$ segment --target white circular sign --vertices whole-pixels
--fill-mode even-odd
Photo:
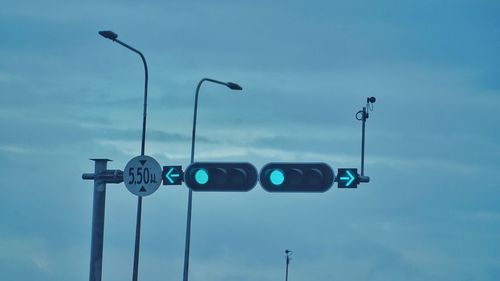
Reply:
[[[123,173],[123,177],[124,183],[128,190],[132,193],[137,196],[146,196],[151,194],[156,191],[159,187],[162,181],[162,169],[158,162],[153,158],[149,156],[143,155],[141,156],[137,156],[130,160],[127,164]]]

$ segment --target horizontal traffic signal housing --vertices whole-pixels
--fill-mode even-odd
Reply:
[[[335,178],[333,171],[330,166],[324,163],[269,163],[261,169],[259,178],[261,186],[268,192],[324,192],[331,188]]]
[[[258,177],[258,173],[256,169],[252,164],[244,162],[195,162],[188,166],[184,174],[184,180],[186,184],[191,190],[196,191],[249,191],[256,185]]]

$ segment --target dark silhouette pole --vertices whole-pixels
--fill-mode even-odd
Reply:
[[[90,175],[89,179],[94,179],[93,211],[92,218],[91,254],[90,263],[89,281],[101,281],[102,273],[103,242],[104,231],[105,209],[106,184],[94,175],[99,175],[107,170],[107,165],[108,159],[94,159],[95,163],[95,167],[94,174]]]
[[[361,110],[357,112],[356,116],[357,120],[363,121],[362,122],[362,135],[361,156],[361,176],[364,176],[364,164],[365,144],[365,125],[366,121],[369,117],[368,109],[369,111],[373,110],[373,103],[375,103],[376,99],[375,97],[370,97],[368,98],[367,99],[367,105]]]
[[[136,53],[140,55],[144,66],[145,74],[144,97],[142,132],[141,155],[144,155],[145,145],[146,119],[147,105],[148,74],[148,70],[146,61],[144,56],[141,52],[134,48],[117,39],[118,35],[111,31],[99,31],[100,35],[117,43]],[[134,251],[133,274],[133,281],[137,281],[138,273],[139,250],[140,246],[141,215],[142,213],[142,197],[138,195],[137,212],[136,228],[135,245]]]
[[[195,96],[194,113],[193,120],[192,135],[191,154],[190,163],[194,163],[195,140],[197,113],[198,101],[199,91],[202,83],[206,81],[226,86],[232,90],[242,90],[242,87],[235,83],[231,82],[223,82],[216,80],[208,78],[204,78],[200,80],[197,86]],[[193,190],[189,189],[188,194],[188,200],[187,221],[186,228],[185,249],[184,266],[183,277],[183,281],[188,281],[189,265],[190,242],[191,226],[191,221],[192,199],[192,191]]]
[[[288,281],[288,270],[290,259],[291,254],[292,256],[292,251],[288,250],[285,250],[286,258],[286,274],[285,281]]]

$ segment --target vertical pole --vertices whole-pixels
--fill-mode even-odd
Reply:
[[[184,263],[183,274],[183,281],[188,281],[189,269],[190,242],[191,232],[191,225],[192,203],[192,191],[193,190],[189,189],[188,194],[188,199],[187,222],[186,226],[185,249]],[[223,82],[216,80],[208,78],[204,78],[199,81],[196,89],[193,119],[192,133],[191,154],[190,163],[192,164],[194,161],[195,146],[196,124],[197,116],[198,98],[201,85],[206,81],[218,84],[227,86],[234,90],[234,89],[230,87],[228,83]]]
[[[187,221],[186,226],[185,249],[184,262],[183,273],[183,281],[188,281],[189,269],[190,242],[191,230],[192,203],[192,191],[190,188],[188,191],[188,200]],[[204,78],[198,83],[195,94],[195,100],[193,117],[192,134],[191,152],[190,159],[191,164],[194,162],[195,144],[196,127],[197,117],[198,98],[199,94],[200,88],[203,82],[208,79]]]
[[[140,244],[141,224],[142,202],[142,197],[140,196],[138,197],[137,206],[136,227],[135,243],[134,250],[133,271],[133,281],[137,281],[138,280],[138,276],[139,254]]]
[[[133,281],[138,281],[138,274],[139,258],[141,226],[142,208],[142,196],[138,197],[137,205],[136,228],[135,244],[134,251],[133,274]],[[146,127],[147,105],[148,76],[148,71],[147,64],[145,58],[142,53],[134,49],[138,54],[139,54],[143,62],[145,73],[144,95],[143,114],[142,134],[141,147],[141,155],[145,155],[145,143]]]
[[[188,198],[187,222],[186,228],[185,247],[184,265],[183,274],[183,281],[188,281],[189,265],[190,242],[191,224],[192,201],[192,191],[193,190],[189,189]]]
[[[147,108],[148,77],[148,70],[146,61],[144,56],[141,52],[134,48],[120,41],[121,40],[114,39],[114,41],[140,55],[142,61],[144,66],[145,76],[144,92],[143,115],[142,129],[141,150],[141,155],[145,155],[146,124]],[[139,252],[140,248],[140,233],[141,227],[142,205],[142,197],[139,195],[137,203],[136,229],[135,244],[134,250],[133,273],[133,281],[137,281],[138,279]]]
[[[110,160],[104,159],[92,159],[95,161],[94,182],[93,207],[92,224],[91,245],[90,264],[89,281],[101,281],[102,273],[103,240],[104,231],[105,207],[106,183],[99,178],[98,175],[107,170],[107,162]]]
[[[288,281],[288,271],[289,261],[289,257],[287,254],[286,259],[286,277],[285,281]]]
[[[111,34],[115,36],[107,36],[99,32],[103,36],[115,42],[140,55],[142,61],[144,66],[145,75],[144,94],[143,114],[142,131],[141,151],[141,155],[144,155],[145,148],[146,128],[147,104],[148,77],[148,70],[146,61],[144,55],[140,51],[121,41],[117,39],[117,35],[112,32],[106,32]],[[142,213],[142,197],[138,196],[137,207],[136,232],[134,252],[133,271],[133,281],[137,281],[138,275],[139,254],[140,242],[141,217]]]
[[[367,112],[366,107],[363,107],[362,116],[362,138],[361,157],[361,176],[364,176],[364,162],[365,144],[365,125],[367,117]]]

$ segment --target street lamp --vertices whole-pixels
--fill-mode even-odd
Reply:
[[[290,256],[291,256],[293,252],[287,249],[285,250],[286,260],[286,277],[285,281],[288,281],[288,268],[290,260]]]
[[[142,134],[141,151],[141,155],[144,155],[145,145],[146,120],[147,104],[148,75],[147,63],[144,56],[141,52],[134,48],[117,39],[118,35],[111,31],[99,31],[100,35],[115,42],[140,55],[144,66],[145,74],[144,98],[143,115]],[[137,209],[136,232],[134,253],[133,276],[133,281],[137,281],[140,240],[141,217],[142,209],[142,198],[140,195],[138,198]]]
[[[216,80],[208,78],[202,78],[198,84],[196,89],[194,109],[193,125],[192,132],[191,158],[190,161],[191,165],[194,161],[195,139],[198,101],[199,91],[202,84],[205,81],[227,86],[230,90],[242,90],[241,86],[235,83],[231,82],[223,82]],[[190,244],[191,222],[192,196],[192,191],[193,190],[189,189],[188,194],[188,202],[187,219],[186,232],[185,251],[184,266],[183,277],[183,281],[187,281],[188,279],[189,260]]]

